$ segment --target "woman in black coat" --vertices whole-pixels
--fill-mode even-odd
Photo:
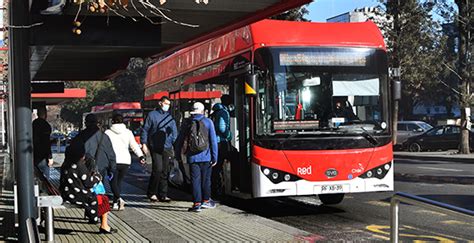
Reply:
[[[65,160],[61,168],[60,189],[62,198],[69,203],[78,205],[85,208],[85,214],[88,218],[90,223],[97,223],[100,216],[101,220],[101,224],[99,229],[100,233],[113,233],[117,231],[111,228],[108,224],[107,218],[110,207],[107,196],[95,194],[92,189],[95,185],[101,181],[101,175],[89,169],[85,160],[85,152],[84,143],[77,140],[73,140],[70,146],[67,146]]]

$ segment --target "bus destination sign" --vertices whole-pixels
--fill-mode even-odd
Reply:
[[[279,59],[280,65],[285,66],[367,66],[367,53],[363,52],[349,52],[351,53],[343,52],[279,52]]]

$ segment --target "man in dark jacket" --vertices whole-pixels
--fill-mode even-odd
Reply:
[[[147,193],[148,198],[152,201],[170,202],[172,200],[167,196],[168,190],[168,176],[171,159],[174,157],[173,146],[178,134],[175,121],[169,112],[168,113],[171,103],[170,98],[163,96],[159,102],[159,106],[156,110],[149,113],[146,119],[141,135],[141,142],[144,153],[146,154],[150,153],[152,160],[152,171],[149,182]]]
[[[38,170],[47,178],[49,178],[49,167],[53,166],[53,161],[52,157],[50,137],[52,130],[51,126],[49,124],[46,120],[47,116],[47,112],[45,107],[40,107],[37,111],[38,118],[34,120],[32,124],[33,134],[33,150],[34,164],[37,168],[34,170]]]
[[[109,138],[98,126],[98,122],[97,117],[93,114],[88,114],[85,118],[85,122],[86,128],[77,135],[75,139],[79,139],[84,142],[85,145],[86,157],[94,158],[96,163],[96,169],[99,171],[104,181],[107,176],[109,177],[112,176],[116,168],[116,156]]]
[[[178,159],[181,159],[181,154],[184,153],[190,166],[193,198],[193,205],[188,211],[197,212],[201,211],[201,208],[214,208],[215,204],[211,199],[211,168],[216,165],[218,157],[218,148],[215,130],[212,121],[204,116],[204,105],[197,101],[193,106],[193,110],[191,111],[192,117],[188,121],[183,123],[181,130],[182,131],[176,144],[176,153],[179,154]],[[208,147],[204,150],[198,153],[191,153],[184,143],[189,143],[189,141],[185,141],[190,132],[191,122],[197,122],[202,121],[208,132]]]

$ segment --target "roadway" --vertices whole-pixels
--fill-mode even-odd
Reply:
[[[333,206],[322,206],[317,196],[244,200],[232,198],[224,200],[222,204],[241,209],[249,213],[259,215],[309,232],[313,235],[307,240],[341,240],[346,241],[389,240],[389,208],[389,200],[393,193],[389,192],[381,193],[366,193],[347,195],[341,204]],[[474,241],[474,220],[468,221],[409,205],[402,205],[400,209],[401,240],[444,241]],[[438,183],[432,181],[428,183],[414,180],[406,181],[398,177],[395,183],[395,190],[417,195],[468,209],[474,210],[474,200],[473,185],[469,185]],[[407,159],[395,160],[395,170],[410,170],[414,173],[429,174],[435,174],[472,173],[472,164],[452,162],[451,165],[434,161],[419,161]],[[145,176],[143,168],[135,164],[131,169],[126,181],[145,190],[147,181],[136,177],[140,174]],[[444,170],[451,168],[456,171]]]

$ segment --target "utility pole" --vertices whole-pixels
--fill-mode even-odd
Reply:
[[[461,115],[461,129],[460,148],[459,152],[462,154],[470,154],[469,139],[469,128],[468,124],[470,123],[470,109],[472,98],[470,88],[471,79],[470,66],[472,65],[470,60],[471,58],[470,48],[471,38],[471,30],[473,27],[473,22],[471,14],[474,4],[468,0],[455,0],[459,10],[457,18],[458,32],[459,41],[457,73],[461,84],[461,95],[460,99]]]
[[[10,65],[9,70],[10,74],[9,85],[10,99],[9,108],[12,112],[13,126],[13,142],[14,146],[12,155],[15,169],[15,175],[17,186],[17,192],[19,223],[19,227],[18,236],[19,242],[29,242],[27,226],[27,220],[32,219],[33,224],[36,224],[35,216],[36,206],[36,200],[34,196],[33,169],[33,163],[32,154],[33,148],[32,144],[31,101],[31,86],[29,62],[30,55],[29,44],[29,0],[9,0],[9,61]]]

